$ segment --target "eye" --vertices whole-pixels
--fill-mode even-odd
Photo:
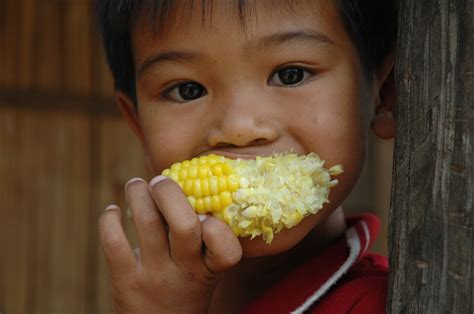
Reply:
[[[171,87],[164,93],[164,97],[169,99],[173,101],[179,102],[181,103],[191,101],[200,98],[206,94],[206,90],[201,84],[193,82],[186,82],[184,83],[180,83]]]
[[[297,86],[314,74],[309,71],[299,67],[286,67],[288,68],[281,69],[275,72],[272,76],[269,82],[271,85],[282,86]]]

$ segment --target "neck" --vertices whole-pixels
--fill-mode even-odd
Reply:
[[[297,245],[291,249],[281,254],[270,256],[251,258],[245,258],[235,267],[222,275],[221,279],[216,289],[211,306],[211,312],[217,313],[230,312],[238,312],[248,303],[281,279],[298,265],[312,257],[318,255],[323,249],[342,236],[346,230],[346,226],[343,212],[340,206],[326,219],[309,234]]]

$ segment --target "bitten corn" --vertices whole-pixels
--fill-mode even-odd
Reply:
[[[244,237],[249,236],[253,238],[262,235],[266,243],[271,243],[275,234],[281,231],[284,227],[290,228],[298,224],[303,218],[320,210],[328,200],[330,188],[338,184],[338,180],[330,178],[343,172],[342,166],[337,165],[327,169],[323,167],[324,163],[314,152],[304,156],[290,154],[275,154],[269,157],[258,157],[254,160],[231,159],[216,155],[209,155],[173,164],[169,169],[165,169],[162,174],[168,176],[180,185],[192,207],[200,214],[211,214],[227,223],[236,235]]]

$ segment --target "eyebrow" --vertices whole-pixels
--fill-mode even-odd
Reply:
[[[203,57],[200,53],[189,51],[168,51],[166,52],[156,53],[145,60],[140,67],[138,71],[138,78],[142,75],[144,71],[161,63],[168,62],[190,62]]]
[[[304,31],[284,32],[270,34],[249,42],[243,49],[248,52],[262,50],[276,47],[276,46],[293,41],[305,41],[313,44],[322,45],[336,45],[329,37],[322,33],[311,30],[302,30]],[[182,62],[189,63],[198,59],[203,59],[204,57],[201,53],[190,51],[168,51],[164,52],[160,52],[153,55],[146,59],[139,68],[138,73],[138,78],[148,69],[156,66],[161,63],[168,62]]]
[[[298,31],[282,32],[271,34],[258,39],[254,42],[250,42],[246,49],[248,50],[252,49],[253,50],[267,49],[270,48],[293,41],[305,41],[313,44],[320,45],[335,45],[334,41],[324,34],[316,31],[310,30],[301,30],[303,31]]]

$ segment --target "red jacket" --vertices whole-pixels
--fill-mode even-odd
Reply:
[[[387,279],[388,263],[385,257],[367,252],[379,233],[380,223],[376,216],[369,214],[365,214],[357,217],[347,219],[348,227],[344,237],[326,249],[320,254],[293,271],[284,279],[264,293],[262,297],[250,304],[244,312],[245,314],[308,313],[327,314],[351,313],[355,314],[360,313],[368,314],[384,313],[387,294]]]

